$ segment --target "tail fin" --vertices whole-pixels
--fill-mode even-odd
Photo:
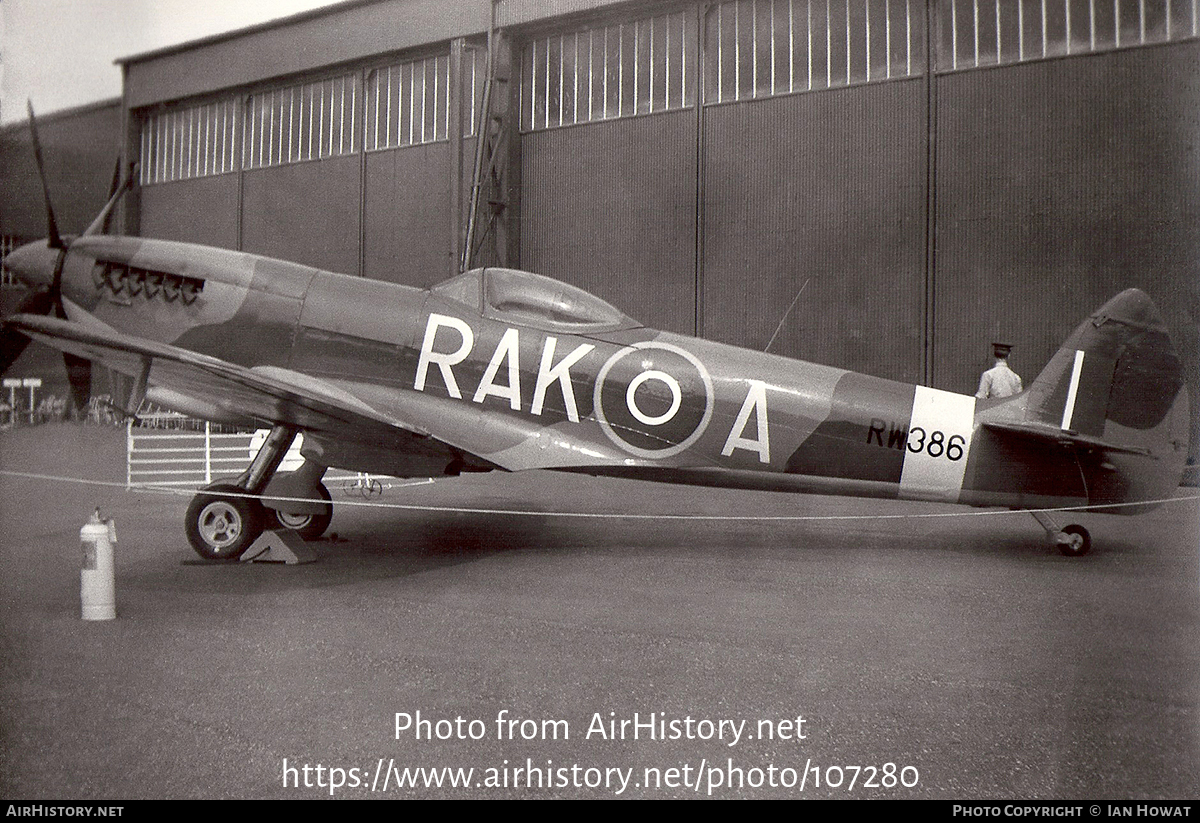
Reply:
[[[1139,289],[1128,289],[1107,302],[1075,329],[1028,389],[1025,406],[1026,422],[1043,428],[1055,427],[1066,437],[1075,436],[1079,442],[1094,441],[1101,452],[1106,444],[1114,451],[1138,451],[1141,456],[1109,454],[1103,464],[1121,475],[1121,497],[1125,500],[1164,495],[1178,485],[1188,449],[1188,403],[1181,362],[1165,324],[1151,299]],[[1111,482],[1100,482],[1114,492]]]
[[[1121,427],[1143,431],[1157,427],[1166,419],[1183,387],[1182,366],[1166,327],[1151,299],[1138,289],[1129,289],[1114,297],[1074,330],[1030,387],[1026,420],[1056,424],[1063,430],[1103,438],[1108,421]]]

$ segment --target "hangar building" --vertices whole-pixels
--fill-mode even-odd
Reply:
[[[649,325],[964,393],[973,393],[994,339],[1015,343],[1014,367],[1030,381],[1075,323],[1122,288],[1138,285],[1156,298],[1185,356],[1195,422],[1200,420],[1200,45],[1197,0],[661,0],[352,0],[321,10],[123,60],[123,151],[140,162],[140,186],[124,211],[130,233],[238,248],[377,279],[427,287],[469,265],[500,263],[538,271],[588,289]]]

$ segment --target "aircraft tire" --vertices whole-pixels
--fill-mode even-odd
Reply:
[[[306,541],[315,540],[323,535],[330,525],[333,514],[332,497],[324,483],[318,483],[317,490],[326,503],[319,514],[298,515],[270,509],[266,511],[268,529],[276,531],[285,530],[292,531]]]
[[[1076,557],[1086,555],[1090,549],[1090,535],[1087,529],[1077,524],[1067,525],[1060,534],[1067,536],[1067,540],[1057,543],[1060,553],[1069,557]]]
[[[198,555],[207,560],[237,560],[262,532],[265,516],[262,505],[257,499],[232,495],[243,495],[246,491],[232,484],[213,484],[197,494],[189,505],[185,518],[185,528],[189,542]]]

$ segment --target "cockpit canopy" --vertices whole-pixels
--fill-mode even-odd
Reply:
[[[431,292],[475,308],[485,317],[550,331],[573,333],[612,331],[640,327],[639,323],[599,298],[583,290],[542,275],[513,269],[489,267],[469,271],[433,286]]]

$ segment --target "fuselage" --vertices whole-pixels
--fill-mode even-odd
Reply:
[[[72,242],[63,267],[63,297],[69,319],[165,343],[248,367],[299,373],[345,392],[401,421],[435,408],[440,427],[432,434],[481,459],[480,467],[561,469],[685,483],[943,501],[988,506],[1035,507],[1122,502],[1133,486],[1117,481],[1123,461],[1021,438],[1006,438],[983,426],[987,421],[1021,420],[1026,412],[1021,396],[996,403],[643,327],[599,299],[544,277],[501,269],[475,271],[425,290],[355,277],[240,252],[166,241],[92,236]],[[210,399],[196,398],[185,410],[203,410]]]

